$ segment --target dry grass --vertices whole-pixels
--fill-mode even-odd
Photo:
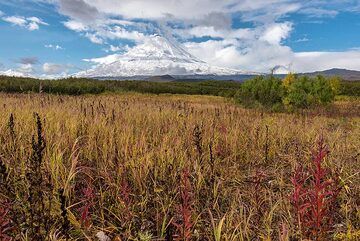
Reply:
[[[18,240],[30,240],[40,234],[32,235],[30,211],[32,202],[44,206],[40,210],[50,210],[41,216],[51,216],[46,221],[36,220],[44,226],[38,228],[44,240],[97,240],[96,235],[100,232],[115,240],[300,240],[300,235],[290,202],[293,189],[291,181],[292,174],[299,162],[306,166],[311,162],[311,153],[319,137],[323,137],[331,153],[325,158],[325,165],[339,175],[343,188],[337,200],[340,209],[328,238],[342,240],[358,240],[360,227],[360,121],[359,100],[339,102],[335,112],[327,113],[323,111],[298,114],[274,114],[244,109],[220,97],[212,97],[164,95],[160,96],[133,94],[73,97],[29,94],[17,95],[0,94],[0,161],[6,165],[1,184],[0,195],[1,200],[12,206],[6,217],[1,217],[7,225],[6,233]],[[46,144],[41,163],[41,175],[35,178],[30,164],[34,155],[31,136],[39,137],[33,112],[39,113],[42,124],[42,133]],[[36,189],[42,187],[43,194],[34,201],[28,196],[35,192],[32,188],[32,177],[36,180]],[[15,119],[9,121],[11,113]]]

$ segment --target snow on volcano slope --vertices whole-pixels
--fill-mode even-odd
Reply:
[[[228,75],[249,74],[249,73],[231,69],[212,66],[200,60],[193,56],[185,50],[178,44],[158,35],[153,35],[143,43],[132,48],[127,52],[123,54],[116,54],[101,58],[86,60],[96,64],[95,66],[88,70],[75,74],[76,77],[106,77],[129,76],[149,76],[169,74],[172,75]]]
[[[0,76],[4,76],[17,77],[33,77],[29,74],[28,74],[14,70],[10,69],[5,71],[0,71]]]

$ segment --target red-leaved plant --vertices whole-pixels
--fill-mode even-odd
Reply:
[[[83,194],[83,196],[82,201],[83,205],[80,209],[80,221],[82,226],[87,229],[90,227],[91,223],[91,213],[92,209],[95,204],[94,202],[95,196],[94,190],[91,183],[89,182],[88,182],[86,187],[82,190]]]
[[[186,241],[187,241],[191,240],[192,232],[191,230],[193,225],[192,222],[192,197],[191,190],[190,175],[189,170],[188,168],[184,168],[181,174],[181,185],[180,189],[181,199],[181,203],[178,208],[179,213],[181,217],[181,222],[174,223],[174,225],[178,230],[179,231],[181,240]]]
[[[127,169],[124,169],[124,170],[121,175],[123,175],[122,176],[119,187],[120,196],[118,198],[119,201],[123,204],[124,208],[123,214],[124,214],[125,221],[127,221],[131,220],[132,215],[131,210],[132,199],[131,198],[131,187],[128,181],[128,173]]]
[[[336,203],[341,187],[338,181],[338,177],[328,168],[323,167],[323,161],[328,152],[328,148],[323,144],[323,140],[321,139],[318,144],[318,149],[313,153],[313,157],[311,167],[305,169],[301,164],[297,167],[291,180],[294,189],[291,197],[291,201],[296,217],[296,224],[303,238],[307,238],[311,240],[326,240],[332,231],[334,218],[337,214]]]
[[[2,203],[0,201],[0,240],[3,241],[11,241],[12,239],[9,235],[10,231],[12,230],[11,221],[10,216],[9,218],[10,209],[10,205],[8,202]]]

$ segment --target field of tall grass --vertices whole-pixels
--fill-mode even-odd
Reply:
[[[360,240],[360,101],[355,99],[337,101],[332,108],[301,111],[297,113],[269,113],[254,109],[245,109],[232,102],[221,97],[176,95],[116,94],[73,96],[65,96],[41,94],[4,94],[0,95],[0,240],[144,240],[213,240],[217,241],[246,240]]]

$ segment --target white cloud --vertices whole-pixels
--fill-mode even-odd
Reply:
[[[122,46],[118,46],[110,45],[108,50],[107,51],[107,52],[111,51],[109,52],[117,52],[128,51],[130,49],[128,45]]]
[[[15,25],[26,28],[27,29],[30,31],[38,30],[40,25],[44,25],[48,26],[49,24],[36,17],[32,17],[26,18],[22,16],[9,16],[1,18],[3,19],[3,20],[12,24]]]
[[[0,75],[14,76],[27,77],[33,77],[35,72],[35,67],[39,62],[38,58],[36,57],[24,57],[17,60],[16,59],[17,64],[17,68],[15,69],[9,69],[6,71],[0,71]]]
[[[199,43],[187,43],[186,46],[190,53],[214,65],[254,71],[263,72],[268,72],[275,66],[285,66],[290,70],[294,72],[309,72],[334,68],[342,68],[360,70],[360,50],[354,50],[343,52],[293,52],[288,46],[272,45],[268,43],[259,41],[254,42],[252,46],[249,44],[247,48],[241,49],[226,41],[218,41],[210,40],[210,41]]]
[[[185,29],[175,30],[174,32],[181,38],[203,37],[223,38],[226,39],[250,39],[255,38],[259,31],[258,32],[259,29],[242,28],[236,29],[216,29],[215,27],[211,26],[197,26],[189,29]]]
[[[26,25],[27,24],[27,20],[23,17],[19,16],[10,16],[8,17],[3,17],[2,19],[7,22],[11,23],[15,25],[22,26],[22,27]]]
[[[104,56],[106,57],[96,58],[88,59],[84,59],[84,61],[93,63],[98,64],[108,64],[112,63],[116,61],[120,58],[121,58],[122,55],[118,54],[111,54],[113,55]]]
[[[332,68],[343,68],[356,70],[360,70],[360,50],[350,50],[352,51],[338,52],[305,52],[295,53],[292,68],[298,72],[307,72],[320,70],[324,70]]]
[[[0,9],[0,16],[3,16],[4,14]]]
[[[289,47],[278,45],[273,45],[263,41],[258,40],[248,41],[224,40],[220,41],[211,40],[199,43],[189,43],[185,44],[186,47],[191,54],[213,65],[223,67],[227,67],[250,71],[266,72],[276,65],[286,65],[292,61],[291,57],[293,54]]]
[[[102,38],[95,34],[90,33],[86,33],[85,35],[92,43],[99,44],[103,44],[104,42],[104,40]]]
[[[138,31],[129,31],[120,26],[116,26],[112,28],[113,29],[102,31],[103,30],[98,31],[99,34],[110,39],[128,39],[133,40],[137,42],[140,42],[144,40],[145,39],[145,35],[142,33]]]
[[[43,46],[46,48],[49,48],[55,50],[63,50],[64,48],[59,45],[48,44]]]
[[[191,54],[213,65],[223,67],[227,67],[251,71],[266,72],[273,67],[277,65],[285,65],[292,61],[293,51],[288,46],[283,46],[282,41],[290,36],[292,29],[292,23],[288,22],[283,23],[274,23],[266,25],[260,25],[254,28],[222,30],[216,30],[211,27],[207,27],[203,28],[199,27],[193,28],[188,30],[190,35],[199,37],[203,36],[220,37],[220,40],[210,40],[203,42],[185,42],[185,46]]]
[[[51,63],[44,63],[42,67],[44,73],[52,75],[61,73],[67,70],[67,66],[66,65]]]
[[[109,50],[112,52],[116,52],[121,50],[123,49],[119,46],[115,46],[111,45],[110,46]]]
[[[301,38],[294,41],[298,43],[303,42],[307,42],[311,40],[306,37],[302,37],[304,38]]]
[[[299,11],[301,12],[299,13],[305,14],[311,17],[319,18],[326,17],[335,17],[339,12],[335,10],[331,10],[318,8],[307,8]]]
[[[39,29],[39,25],[37,23],[33,22],[32,22],[30,24],[29,22],[28,28],[30,31],[37,30]]]
[[[174,1],[162,0],[155,0],[151,1],[145,0],[129,1],[107,0],[97,1],[99,0],[83,0],[88,5],[94,7],[100,12],[107,14],[111,14],[120,15],[130,19],[136,18],[155,19],[171,16],[178,18],[185,19],[201,18],[210,13],[215,12],[232,11],[227,6],[231,4],[237,4],[238,0],[229,0],[225,1],[211,0],[199,0],[195,1],[191,0]]]
[[[65,78],[69,77],[69,73],[74,70],[78,70],[80,69],[75,66],[70,64],[65,64],[51,63],[47,62],[42,65],[42,74],[37,76],[40,78],[45,79],[54,79]]]
[[[275,45],[280,44],[283,39],[285,39],[289,36],[292,29],[292,24],[289,22],[284,22],[286,23],[277,24],[273,24],[267,27],[263,35],[260,39],[261,40],[263,40]]]
[[[31,17],[27,18],[28,21],[42,25],[44,25],[48,26],[49,24],[36,17]]]
[[[132,40],[136,42],[142,42],[146,38],[145,34],[139,31],[140,29],[142,32],[145,27],[146,29],[146,24],[142,23],[138,23],[113,19],[103,19],[96,22],[97,23],[88,24],[74,20],[70,20],[64,23],[65,27],[71,30],[78,32],[82,34],[86,37],[92,42],[96,44],[106,44],[108,40],[114,40],[125,39]],[[131,30],[125,29],[131,25]]]
[[[252,1],[248,0],[250,1],[245,1],[239,4],[238,11],[243,12],[242,19],[246,21],[261,23],[269,23],[274,22],[278,19],[282,17],[288,15],[286,14],[297,12],[303,6],[303,2],[297,1],[290,1],[272,0],[266,1],[256,0]]]
[[[87,31],[88,29],[88,27],[84,24],[80,22],[73,20],[69,20],[71,21],[64,22],[65,27],[66,27],[71,30],[78,32]]]
[[[29,63],[30,64],[20,64],[19,68],[17,70],[22,73],[27,74],[33,73],[34,72],[33,65]]]

